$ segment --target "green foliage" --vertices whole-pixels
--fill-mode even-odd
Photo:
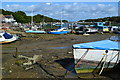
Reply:
[[[25,13],[21,11],[18,11],[13,14],[13,15],[16,21],[19,22],[23,23],[27,23],[27,18],[25,17],[27,17]]]
[[[3,15],[13,15],[14,18],[17,22],[22,23],[31,23],[31,16],[28,16],[24,13],[26,12],[20,11],[15,12],[7,11],[6,11],[2,9],[0,9],[1,10]],[[42,15],[38,14],[34,16],[33,15],[33,19],[34,23],[47,22],[59,22],[61,21],[56,19],[50,18],[49,17]],[[63,20],[63,22],[68,22],[65,20]]]
[[[6,11],[2,9],[0,9],[0,13],[1,11],[3,15],[12,15],[13,13],[14,12],[8,11]]]
[[[115,16],[111,17],[108,17],[95,19],[92,19],[80,20],[80,22],[86,21],[84,22],[111,22],[111,25],[114,26],[120,26],[120,16]]]
[[[108,17],[95,19],[92,19],[80,20],[81,23],[83,21],[88,22],[102,22],[109,21],[116,22],[120,23],[120,16],[114,16],[112,17]]]
[[[16,61],[15,64],[19,66],[23,64],[21,61]]]

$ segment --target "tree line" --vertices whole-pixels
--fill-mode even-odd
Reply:
[[[1,11],[3,15],[12,15],[17,22],[22,23],[31,23],[32,16],[31,18],[31,16],[27,16],[25,12],[21,11],[14,12],[8,11],[1,9],[0,11]],[[36,14],[38,15],[34,15],[33,18],[34,23],[39,23],[44,21],[45,22],[60,22],[60,20],[54,19],[40,14]],[[63,22],[67,22],[67,20],[62,20]]]
[[[79,20],[79,22],[84,22],[82,21],[87,22],[111,22],[112,25],[120,25],[120,16],[115,16],[111,17],[108,17],[95,19],[89,19],[83,20]]]

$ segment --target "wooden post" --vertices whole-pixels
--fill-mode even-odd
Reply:
[[[18,48],[16,48],[15,58],[16,57],[17,59],[18,55]]]

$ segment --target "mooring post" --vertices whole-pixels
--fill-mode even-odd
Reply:
[[[15,56],[17,59],[18,55],[18,48],[16,46],[16,51]]]

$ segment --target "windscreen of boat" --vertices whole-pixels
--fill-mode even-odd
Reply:
[[[13,36],[7,33],[4,33],[3,35],[5,39],[9,39],[13,37]]]

